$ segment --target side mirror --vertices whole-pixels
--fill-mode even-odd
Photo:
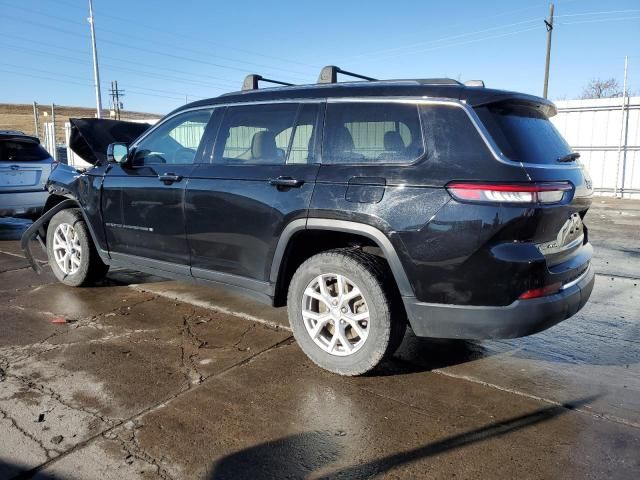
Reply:
[[[129,150],[127,144],[123,143],[113,143],[108,145],[107,152],[107,158],[108,162],[115,162],[121,164],[126,163],[129,155]]]

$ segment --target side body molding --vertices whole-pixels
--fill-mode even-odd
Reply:
[[[376,228],[366,224],[341,220],[313,218],[294,220],[283,231],[277,245],[272,264],[270,275],[270,282],[277,282],[279,271],[288,242],[294,233],[304,229],[327,230],[356,234],[364,236],[374,241],[382,251],[389,264],[401,295],[405,297],[413,297],[414,293],[403,266],[395,249],[385,234]]]

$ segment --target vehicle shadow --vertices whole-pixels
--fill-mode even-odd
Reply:
[[[35,469],[26,468],[25,466],[18,465],[4,460],[0,460],[0,479],[20,480],[34,478],[41,480],[62,480],[63,477],[56,476],[40,472],[36,472]]]
[[[490,356],[496,353],[487,349],[481,343],[469,340],[426,338],[418,337],[409,329],[401,345],[393,356],[384,360],[378,367],[368,374],[368,376],[395,376],[422,372],[454,366]]]
[[[343,451],[340,438],[331,432],[306,432],[251,447],[224,457],[213,464],[209,480],[271,478],[305,478],[334,462],[340,460],[339,452]],[[414,449],[386,456],[360,464],[339,468],[316,478],[329,479],[363,479],[386,473],[397,467],[431,457],[452,450],[464,447],[548,421],[595,400],[599,396],[592,396],[560,405],[541,408],[531,413],[492,423],[476,429],[450,436]]]

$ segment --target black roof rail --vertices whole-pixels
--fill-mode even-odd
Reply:
[[[377,81],[377,79],[367,76],[343,70],[337,66],[331,65],[323,67],[318,78],[317,83],[322,84],[328,84],[337,83],[337,73],[369,81]]]
[[[256,74],[251,74],[246,76],[243,82],[242,87],[242,91],[252,90],[256,90],[260,87],[258,85],[259,81],[271,83],[286,86],[293,86],[294,84],[271,79],[265,78],[260,75]]]

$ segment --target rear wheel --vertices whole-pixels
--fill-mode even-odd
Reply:
[[[384,259],[354,249],[338,249],[313,256],[302,264],[295,273],[290,284],[288,299],[289,320],[295,337],[301,348],[316,364],[325,369],[343,375],[361,375],[371,370],[386,356],[392,354],[402,341],[406,328],[406,320],[393,289],[393,278]]]
[[[108,266],[102,262],[93,244],[86,225],[80,212],[76,208],[59,211],[50,221],[47,231],[47,251],[50,265],[54,274],[62,283],[72,286],[79,286],[86,285],[102,278],[108,272]]]

